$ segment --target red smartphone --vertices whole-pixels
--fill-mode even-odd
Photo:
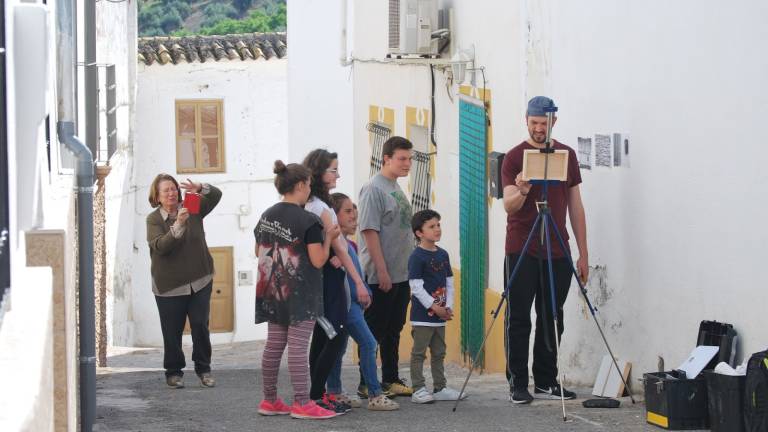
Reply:
[[[196,193],[188,192],[184,194],[183,207],[187,208],[190,214],[199,214],[200,211],[201,195]]]

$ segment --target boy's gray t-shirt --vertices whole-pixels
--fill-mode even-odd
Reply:
[[[414,248],[414,239],[411,227],[412,210],[411,205],[406,196],[395,180],[391,180],[380,174],[378,174],[362,187],[359,197],[359,231],[373,230],[378,231],[383,255],[392,283],[408,281],[408,261],[411,253]],[[375,267],[368,250],[364,237],[360,234],[359,238],[360,250],[360,260],[369,283],[378,285],[379,281]]]

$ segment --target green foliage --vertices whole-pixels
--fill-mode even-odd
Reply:
[[[253,2],[253,0],[232,0],[232,3],[234,7],[238,10],[240,14],[242,14],[250,8]]]
[[[216,3],[212,2],[206,6],[203,13],[205,17],[202,23],[201,27],[210,27],[215,25],[219,22],[229,18],[235,18],[238,16],[238,12],[232,4],[224,3]]]
[[[183,25],[183,20],[187,18],[191,13],[192,9],[190,5],[180,0],[174,0],[169,2],[161,1],[151,2],[143,1],[139,1],[140,10],[138,16],[138,22],[141,36],[153,36],[164,35],[179,28]]]
[[[287,21],[285,0],[138,0],[138,20],[140,36],[162,36],[166,35],[189,36],[194,34],[211,35],[221,35],[239,33],[285,31]],[[185,26],[185,20],[193,16],[192,22],[200,22],[200,31],[193,32]],[[199,21],[201,14],[203,19]]]
[[[226,19],[220,21],[212,26],[201,28],[198,34],[207,35],[220,35],[259,32],[264,32],[285,31],[286,27],[286,10],[285,5],[281,5],[273,14],[267,14],[260,10],[252,10],[248,18],[242,20]]]

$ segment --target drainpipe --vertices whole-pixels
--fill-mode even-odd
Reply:
[[[57,41],[57,107],[58,115],[57,132],[59,140],[76,156],[76,179],[77,201],[79,292],[79,329],[80,403],[81,431],[91,432],[95,418],[95,377],[95,319],[93,241],[93,193],[94,177],[93,156],[88,147],[75,134],[76,95],[75,90],[75,21],[73,12],[75,0],[56,1],[57,18],[56,27]],[[92,37],[93,22],[89,25],[88,20],[93,18],[93,14],[87,13],[89,8],[95,10],[93,0],[86,0],[86,33],[90,27]],[[96,63],[88,57],[88,49],[86,49],[86,64]],[[86,126],[90,127],[94,124],[88,121]]]

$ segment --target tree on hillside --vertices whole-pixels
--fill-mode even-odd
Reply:
[[[234,18],[238,17],[238,11],[232,4],[224,3],[212,2],[205,7],[204,12],[205,17],[200,27],[208,27],[213,26],[217,23],[228,18]]]
[[[241,15],[247,11],[252,5],[253,4],[253,0],[232,0],[233,4],[234,7],[238,10]]]

